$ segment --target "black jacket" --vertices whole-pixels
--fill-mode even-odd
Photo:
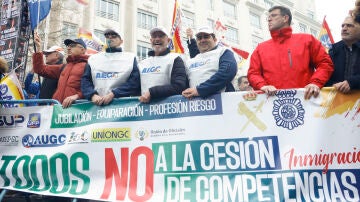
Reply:
[[[344,76],[345,68],[346,54],[344,50],[346,46],[346,44],[342,41],[338,41],[340,42],[335,43],[329,51],[329,54],[334,64],[334,71],[331,77],[327,83],[326,86],[331,86],[336,83],[341,82],[345,80]],[[350,86],[351,90],[354,89],[360,89],[360,57],[358,57],[353,68],[353,75],[347,80]],[[360,56],[360,42],[356,42],[358,43],[353,44],[353,51],[357,51],[358,56],[359,56]]]

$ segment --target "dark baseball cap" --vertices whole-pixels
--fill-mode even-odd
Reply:
[[[67,46],[71,44],[78,44],[82,45],[86,50],[87,47],[85,43],[82,39],[78,38],[76,39],[68,39],[64,40],[64,44]]]

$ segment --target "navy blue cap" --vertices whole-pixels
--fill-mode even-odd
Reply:
[[[64,44],[67,46],[71,44],[78,44],[82,45],[86,50],[87,47],[85,43],[82,39],[78,38],[76,39],[68,39],[64,40]]]

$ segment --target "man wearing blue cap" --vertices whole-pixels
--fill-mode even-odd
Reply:
[[[85,98],[97,105],[107,105],[115,98],[132,96],[136,96],[140,94],[140,78],[139,71],[135,55],[132,53],[122,51],[121,45],[123,41],[119,33],[116,29],[105,29],[104,34],[107,42],[107,46],[106,52],[101,52],[91,56],[88,61],[83,75],[81,81],[81,89]]]
[[[85,54],[86,50],[86,45],[82,39],[66,39],[64,42],[67,48],[68,57],[66,59],[67,63],[64,67],[62,64],[52,65],[45,65],[44,63],[43,54],[41,50],[41,40],[37,33],[35,34],[34,41],[36,47],[36,51],[33,55],[33,67],[35,72],[42,76],[49,78],[55,79],[59,79],[57,88],[52,98],[57,100],[63,104],[61,105],[65,108],[69,107],[75,100],[83,98],[83,95],[80,88],[81,78],[85,68],[88,58]]]

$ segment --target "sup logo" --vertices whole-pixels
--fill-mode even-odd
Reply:
[[[276,125],[287,129],[292,130],[297,127],[304,124],[304,117],[305,111],[303,107],[300,99],[294,97],[298,91],[294,90],[279,90],[281,91],[277,91],[275,95],[279,98],[278,99],[274,101],[273,111],[272,113],[276,122]]]
[[[16,115],[1,115],[0,118],[0,128],[9,128],[20,127],[22,123],[23,123],[25,119],[24,116],[15,114]]]
[[[36,147],[55,147],[60,146],[65,144],[66,140],[66,136],[65,134],[55,135],[43,135],[35,136],[35,137],[30,134],[26,134],[22,139],[22,143],[25,148]]]

